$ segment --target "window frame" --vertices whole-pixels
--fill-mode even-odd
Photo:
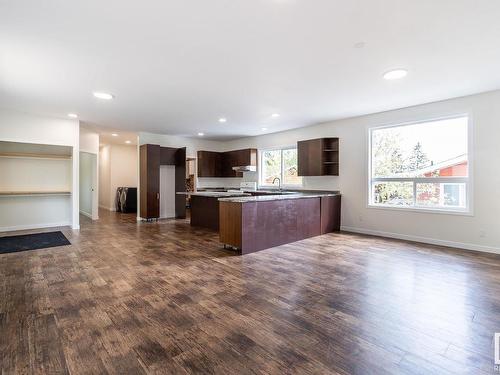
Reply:
[[[473,117],[471,113],[460,113],[446,116],[434,117],[400,123],[369,127],[367,137],[367,159],[368,163],[367,168],[367,208],[387,210],[406,211],[441,214],[469,216],[474,216],[473,205],[473,183],[474,179],[473,136]],[[372,144],[373,132],[377,130],[421,124],[438,121],[455,119],[467,117],[467,151],[468,173],[468,177],[442,177],[400,178],[396,177],[392,178],[372,178]],[[465,183],[466,195],[466,207],[453,208],[420,206],[416,204],[417,200],[416,187],[418,183]],[[373,182],[413,182],[413,200],[414,204],[411,206],[395,206],[373,203]]]
[[[281,184],[281,188],[303,188],[303,182],[300,184],[284,184],[284,164],[283,151],[293,149],[297,150],[298,154],[298,148],[295,144],[291,146],[277,147],[272,148],[268,148],[259,150],[259,180],[258,185],[260,189],[260,187],[267,188],[274,188],[278,189],[279,187],[277,185],[269,184],[264,184],[263,173],[264,170],[263,165],[264,160],[263,153],[271,151],[280,151],[281,155],[281,159],[280,176],[279,176]]]

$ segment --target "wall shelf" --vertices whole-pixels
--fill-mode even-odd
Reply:
[[[0,191],[0,197],[3,196],[48,196],[67,195],[71,195],[71,191]]]
[[[70,155],[46,154],[24,153],[16,153],[4,152],[0,152],[0,157],[11,158],[19,158],[40,159],[50,159],[65,160],[69,160],[73,157]]]
[[[327,138],[323,138],[300,141],[298,143],[298,176],[339,176],[339,138],[335,137],[329,137]]]

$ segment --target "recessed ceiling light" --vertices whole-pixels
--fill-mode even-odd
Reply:
[[[365,47],[366,43],[364,42],[358,42],[354,44],[354,48],[360,49]]]
[[[276,118],[280,117],[280,114],[276,113],[275,113],[271,115],[271,117]]]
[[[203,132],[199,132],[198,135],[199,136],[204,136],[204,133]]]
[[[78,118],[78,115],[73,113],[68,113],[68,117],[73,118]]]
[[[394,80],[404,78],[406,75],[407,77],[408,71],[405,69],[395,69],[384,73],[383,78],[387,80]]]
[[[111,134],[113,137],[117,137],[119,135],[117,133],[113,133]]]
[[[95,92],[93,93],[94,97],[105,100],[110,100],[114,98],[115,97],[111,94],[102,92]]]
[[[226,123],[227,121],[227,119],[225,118],[219,118],[219,122],[222,123]]]
[[[266,127],[262,127],[261,129],[262,131],[266,131],[268,129]]]
[[[126,140],[125,142],[126,144],[130,144],[132,142],[130,140]]]

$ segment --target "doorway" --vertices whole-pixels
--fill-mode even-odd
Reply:
[[[80,213],[94,220],[98,220],[98,202],[97,173],[98,169],[97,162],[97,155],[95,154],[84,152],[80,152],[79,179],[79,199]]]

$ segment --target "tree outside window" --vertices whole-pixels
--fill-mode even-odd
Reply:
[[[266,150],[261,153],[261,165],[260,186],[268,186],[277,185],[277,183],[272,184],[275,178],[279,178],[283,186],[293,186],[302,185],[302,177],[298,176],[297,155],[297,148],[285,148],[287,149]]]
[[[370,130],[371,140],[371,150],[370,205],[446,209],[465,211],[469,207],[468,200],[469,171],[468,154],[468,116],[449,119],[432,121],[392,127],[377,128]]]

